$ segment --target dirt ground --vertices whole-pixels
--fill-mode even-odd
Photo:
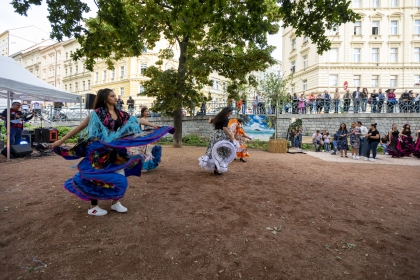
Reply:
[[[66,161],[58,156],[21,159],[0,162],[0,279],[420,279],[420,195],[418,166],[372,165],[354,163],[328,162],[303,154],[275,154],[252,150],[248,162],[233,161],[227,174],[217,176],[200,168],[197,160],[204,152],[206,148],[186,147],[180,149],[164,146],[162,164],[155,170],[129,179],[130,186],[122,203],[130,210],[124,214],[109,211],[108,215],[101,217],[87,216],[88,204],[63,189],[62,183],[77,171],[70,168],[76,161]],[[110,202],[100,202],[103,208],[110,210]]]

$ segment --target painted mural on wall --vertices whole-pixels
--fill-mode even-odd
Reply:
[[[243,128],[246,134],[254,139],[262,140],[267,141],[274,136],[275,130],[275,117],[269,117],[265,115],[243,115],[240,117],[244,120],[244,124]]]

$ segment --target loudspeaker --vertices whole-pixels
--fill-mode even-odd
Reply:
[[[45,142],[49,143],[50,141],[50,130],[45,128],[41,129],[40,128],[36,128],[35,131],[35,143],[41,143]]]
[[[10,157],[12,158],[23,157],[32,154],[33,151],[32,150],[31,146],[28,144],[24,144],[22,145],[11,145],[10,150]],[[7,157],[7,148],[5,148],[0,153]]]
[[[32,139],[31,134],[22,134],[22,138],[21,141],[26,141],[27,143],[27,144],[31,145],[32,141]]]
[[[94,103],[96,96],[97,95],[87,93],[85,97],[85,109],[94,109]]]

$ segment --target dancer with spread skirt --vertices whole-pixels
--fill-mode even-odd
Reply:
[[[111,89],[100,89],[95,99],[94,111],[78,126],[52,145],[54,152],[69,160],[84,158],[78,165],[79,173],[65,182],[64,188],[84,200],[90,201],[91,205],[88,211],[88,215],[101,216],[106,215],[107,211],[98,207],[98,200],[113,200],[111,209],[120,213],[127,212],[127,208],[120,203],[119,199],[123,198],[128,185],[127,176],[140,176],[143,157],[139,155],[130,157],[127,153],[127,148],[145,145],[155,142],[168,133],[174,133],[173,127],[164,127],[152,132],[143,132],[137,119],[125,112],[117,109],[117,97]],[[68,139],[82,131],[87,134],[87,139],[68,150],[60,147]]]
[[[214,125],[215,129],[210,137],[210,141],[207,149],[205,155],[199,158],[199,165],[207,170],[213,170],[215,175],[222,175],[222,172],[227,172],[227,167],[229,163],[233,161],[236,155],[236,149],[232,142],[235,140],[234,135],[228,127],[229,119],[232,112],[232,108],[226,107],[214,117],[211,123]]]
[[[401,142],[401,152],[403,156],[407,156],[408,157],[414,152],[415,148],[415,147],[412,135],[411,134],[411,129],[409,124],[404,124],[402,131],[400,136],[402,141]]]
[[[391,129],[389,132],[389,140],[387,148],[387,153],[393,157],[397,157],[398,158],[403,156],[401,152],[401,142],[399,137],[400,133],[397,128],[397,124],[393,124]]]

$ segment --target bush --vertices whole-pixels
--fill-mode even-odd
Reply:
[[[182,143],[187,146],[207,146],[208,144],[208,139],[199,136],[195,134],[190,134],[192,135],[187,135],[183,137],[182,138]]]
[[[268,150],[268,143],[265,141],[260,140],[256,139],[255,140],[249,141],[246,142],[248,148],[258,149],[267,150]]]
[[[172,144],[173,140],[173,137],[171,136],[165,136],[167,137],[163,137],[156,142],[157,144],[164,145],[168,145]]]
[[[58,126],[57,128],[56,126],[58,133],[58,139],[60,139],[66,135],[66,134],[72,130],[72,128],[70,127]],[[77,143],[79,138],[80,133],[79,135],[79,133],[66,140],[67,143]]]

